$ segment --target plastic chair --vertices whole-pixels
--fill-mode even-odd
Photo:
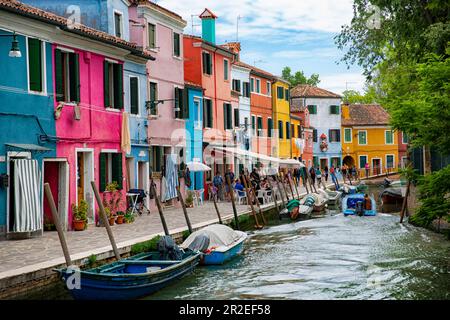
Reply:
[[[203,204],[203,199],[204,189],[200,189],[195,192],[196,202],[197,200],[197,205],[200,205],[200,202],[202,206]]]
[[[245,191],[238,192],[237,190],[234,190],[235,198],[237,199],[239,206],[241,203],[241,201],[242,203],[245,198],[245,202],[243,203],[244,205],[247,201],[247,195]]]

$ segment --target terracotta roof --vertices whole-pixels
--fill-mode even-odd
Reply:
[[[316,87],[309,85],[298,85],[291,89],[290,94],[291,97],[310,97],[329,98],[341,98],[341,96],[332,92]]]
[[[188,86],[193,87],[199,89],[203,89],[202,86],[196,83],[188,81],[185,81],[185,86]]]
[[[241,61],[235,61],[234,63],[235,65],[250,69],[253,74],[261,76],[267,78],[272,79],[270,80],[277,78],[274,75],[264,70],[258,68],[254,66],[252,66]]]
[[[129,50],[135,55],[149,59],[154,60],[149,51],[144,50],[133,43],[128,42],[122,39],[101,31],[79,24],[74,25],[69,28],[68,25],[68,19],[64,17],[30,6],[16,0],[0,0],[0,10],[4,10],[10,12],[58,26],[64,31],[80,35],[99,41]]]
[[[341,116],[343,126],[379,125],[389,125],[389,115],[387,111],[380,105],[374,104],[354,104],[348,105],[349,111],[349,119],[344,119],[344,110]],[[342,106],[345,107],[345,105]]]
[[[215,19],[219,17],[215,15],[212,11],[207,8],[203,9],[205,10],[198,16],[201,18],[204,16],[206,17],[210,17]]]
[[[194,39],[202,42],[208,45],[224,51],[230,53],[228,54],[236,55],[232,50],[231,52],[228,48],[221,46],[223,45],[217,45],[208,41],[204,40],[202,37],[193,35],[185,34],[183,34],[183,37]]]
[[[156,8],[161,10],[162,11],[163,11],[170,16],[180,21],[180,22],[187,23],[180,15],[161,6],[150,0],[130,0],[130,3],[137,5],[145,6],[150,7]]]

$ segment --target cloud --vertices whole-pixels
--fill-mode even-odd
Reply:
[[[309,50],[286,50],[274,52],[272,55],[275,58],[298,59],[325,58],[334,58],[339,55],[339,51],[335,48],[316,48]]]
[[[365,84],[365,78],[362,74],[358,73],[350,73],[341,72],[343,73],[327,74],[321,74],[320,77],[321,82],[320,82],[319,86],[324,89],[340,94],[347,89],[355,90],[363,93]]]

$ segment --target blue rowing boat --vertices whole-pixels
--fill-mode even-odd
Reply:
[[[66,268],[56,270],[65,284],[71,294],[75,299],[90,300],[113,300],[134,299],[149,295],[163,288],[171,283],[187,274],[191,273],[200,261],[201,253],[190,251],[185,253],[184,252],[181,260],[160,260],[160,252],[152,252],[139,254],[132,257],[91,269],[79,271],[79,288],[69,289],[74,285],[69,285],[78,276],[73,271]]]
[[[343,214],[346,216],[353,215],[376,216],[377,213],[376,208],[376,202],[372,196],[370,197],[371,203],[371,210],[364,209],[364,194],[360,193],[355,194],[350,194],[344,197],[342,204]]]

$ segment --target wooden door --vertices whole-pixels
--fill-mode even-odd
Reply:
[[[379,175],[381,172],[381,160],[379,159],[372,159],[372,163],[373,173],[375,175]]]
[[[78,204],[80,204],[81,200],[84,200],[84,178],[85,180],[84,173],[84,164],[85,166],[84,159],[84,154],[80,152],[78,153],[77,154],[77,184],[78,200]]]

